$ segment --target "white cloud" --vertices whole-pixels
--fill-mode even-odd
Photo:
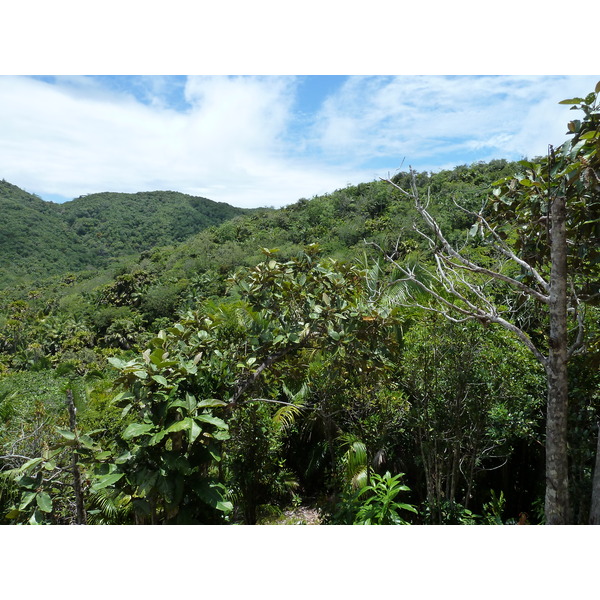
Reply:
[[[158,189],[169,189],[200,195],[240,206],[281,205],[346,185],[349,176],[344,167],[326,169],[307,160],[297,158],[288,136],[294,101],[295,78],[281,77],[189,77],[185,89],[188,110],[178,112],[165,106],[160,85],[153,90],[152,80],[146,90],[147,104],[139,102],[129,93],[108,91],[91,79],[59,78],[57,85],[22,77],[0,77],[0,112],[5,116],[0,123],[0,161],[5,179],[39,194],[59,194],[70,198],[99,191],[119,191],[130,192]]]
[[[297,101],[298,81],[292,77],[191,77],[180,83],[186,100],[185,108],[168,103],[172,80],[155,77],[136,79],[138,101],[131,90],[106,87],[106,80],[61,77],[53,84],[25,77],[0,76],[0,177],[39,195],[59,194],[70,198],[99,191],[138,191],[168,189],[199,195],[240,206],[281,205],[381,176],[399,167],[404,157],[414,168],[432,170],[475,160],[545,153],[548,143],[561,144],[569,115],[568,107],[556,105],[561,98],[588,93],[595,85],[594,77],[353,77],[323,102],[311,125],[300,131],[297,124],[310,118]]]
[[[481,159],[543,154],[549,143],[562,144],[569,116],[557,102],[565,97],[584,94],[594,88],[596,77],[538,77],[530,76],[458,77],[405,76],[390,78],[369,77],[349,79],[340,91],[324,104],[313,133],[325,155],[346,156],[350,147],[356,164],[374,156],[406,158],[414,163],[434,163],[437,157],[454,155],[456,165],[475,151],[481,151]]]

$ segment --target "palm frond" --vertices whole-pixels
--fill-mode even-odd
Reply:
[[[310,393],[310,389],[306,383],[303,383],[300,389],[296,393],[292,392],[284,383],[282,389],[289,402],[278,409],[273,418],[273,420],[282,430],[290,427],[295,423],[297,418],[302,414],[302,411],[305,407],[305,403]]]
[[[103,488],[96,491],[90,491],[90,507],[87,511],[87,520],[89,524],[122,524],[127,522],[133,513],[133,505],[131,496],[124,494],[117,490],[109,488]]]
[[[278,409],[273,418],[273,422],[277,425],[282,429],[285,429],[290,427],[294,424],[296,419],[301,413],[301,408],[298,406],[290,404],[287,404]]]
[[[360,489],[366,485],[368,477],[368,457],[366,445],[362,441],[352,434],[346,433],[339,436],[338,440],[342,443],[342,447],[347,447],[346,451],[342,457],[342,462],[348,483],[355,489]]]

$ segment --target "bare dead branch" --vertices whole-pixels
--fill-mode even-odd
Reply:
[[[515,324],[502,317],[494,304],[482,290],[493,281],[500,281],[525,294],[547,305],[550,300],[549,295],[541,292],[501,272],[489,269],[475,263],[453,248],[443,234],[437,222],[422,203],[413,176],[410,192],[403,189],[389,179],[385,181],[397,189],[404,195],[413,201],[416,210],[433,234],[428,236],[415,226],[414,228],[427,242],[434,255],[436,263],[436,275],[431,276],[432,281],[441,287],[445,294],[459,302],[451,301],[435,289],[435,285],[429,285],[416,277],[414,269],[407,268],[385,253],[385,258],[397,268],[406,280],[415,284],[438,303],[438,308],[416,305],[422,308],[441,314],[450,321],[459,322],[469,319],[477,320],[484,324],[493,323],[500,325],[517,336],[543,366],[547,366],[547,358],[541,353],[527,334]],[[505,257],[529,272],[544,291],[548,292],[548,284],[534,268],[511,252],[484,219],[484,225],[498,243],[495,247]],[[462,270],[487,277],[488,281],[478,286],[461,275]],[[398,283],[403,279],[396,279],[391,285]],[[428,192],[428,204],[430,199]]]

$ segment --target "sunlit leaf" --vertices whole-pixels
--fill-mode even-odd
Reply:
[[[27,492],[23,494],[21,498],[21,502],[19,506],[19,510],[22,511],[26,509],[29,505],[35,498],[37,494],[37,492],[33,491],[31,492]]]
[[[220,428],[224,429],[228,428],[227,424],[221,419],[217,417],[210,415],[197,415],[196,420],[212,424]]]
[[[65,439],[70,441],[74,441],[76,437],[74,432],[64,429],[60,428],[56,428],[57,432]]]
[[[124,476],[124,473],[113,473],[101,476],[97,478],[97,479],[91,487],[92,491],[97,491],[104,488],[111,486],[118,481]]]
[[[123,439],[127,440],[132,439],[139,436],[147,433],[152,430],[154,426],[150,424],[131,423],[125,430],[122,435]]]
[[[43,512],[50,513],[52,510],[52,504],[53,506],[52,500],[48,493],[44,492],[39,492],[36,497],[36,501],[38,506]]]
[[[167,380],[164,376],[158,375],[153,375],[152,378],[155,381],[165,387],[169,385],[168,381]]]

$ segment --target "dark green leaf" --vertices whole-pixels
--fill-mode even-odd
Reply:
[[[39,479],[26,476],[24,476],[18,479],[18,485],[23,488],[33,490],[39,485]]]

